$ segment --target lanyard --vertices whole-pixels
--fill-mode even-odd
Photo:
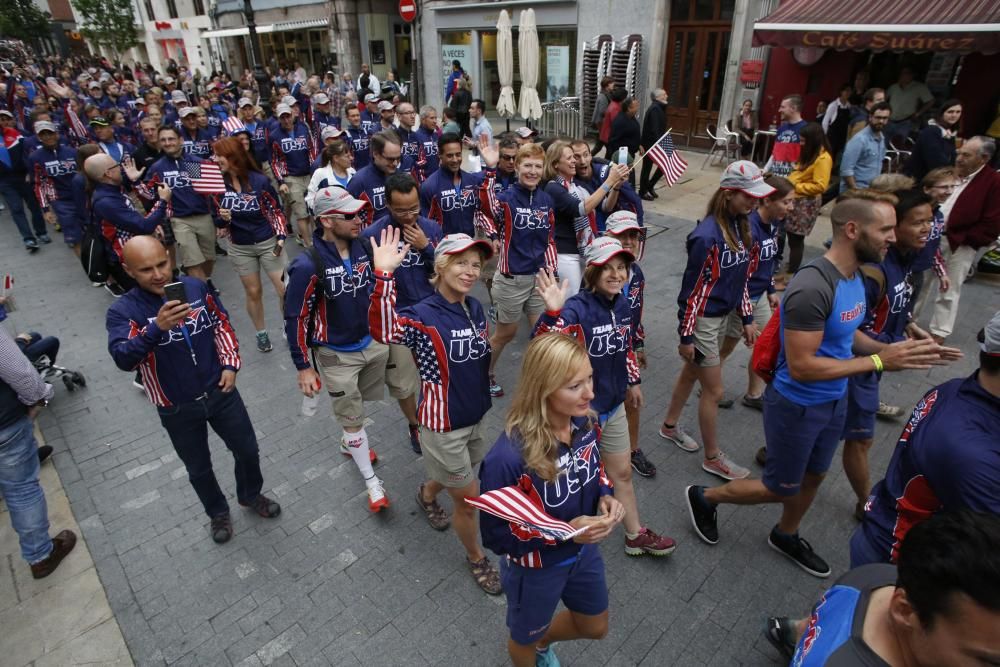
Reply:
[[[186,343],[189,349],[190,355],[194,366],[198,366],[197,360],[190,334],[186,327],[185,322],[181,321],[177,326],[179,327]]]

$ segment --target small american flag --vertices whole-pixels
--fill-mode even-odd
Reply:
[[[487,492],[477,497],[465,497],[467,503],[481,510],[517,525],[539,533],[543,536],[558,541],[566,541],[582,533],[587,527],[576,529],[570,524],[552,517],[535,504],[524,490],[518,486],[507,486]]]
[[[231,136],[237,132],[246,130],[246,128],[239,118],[230,116],[222,121],[222,126],[225,131],[226,136]]]
[[[213,162],[204,162],[184,161],[184,167],[191,180],[191,184],[194,191],[200,194],[220,194],[225,192],[226,188],[220,168]]]
[[[688,165],[676,149],[668,131],[659,139],[655,145],[648,150],[644,157],[651,159],[662,171],[669,186],[675,185],[683,175]]]
[[[69,133],[73,135],[78,139],[82,141],[88,141],[88,130],[79,117],[68,104],[65,109],[65,113],[68,123]]]

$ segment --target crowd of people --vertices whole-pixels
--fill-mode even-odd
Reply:
[[[212,278],[221,249],[239,278],[258,353],[275,349],[265,323],[262,271],[275,291],[305,413],[328,394],[342,452],[358,469],[370,512],[385,512],[398,497],[377,475],[377,452],[365,429],[366,405],[390,393],[409,425],[405,437],[427,474],[414,493],[416,505],[434,530],[454,529],[473,580],[489,595],[506,594],[510,658],[514,665],[559,665],[552,644],[608,633],[608,597],[600,544],[622,523],[625,554],[667,556],[678,542],[644,523],[632,478],[657,474],[639,444],[645,352],[644,200],[654,200],[657,175],[643,165],[637,190],[629,162],[665,130],[666,91],[654,90],[641,128],[638,101],[605,80],[597,146],[579,137],[539,137],[531,127],[493,135],[483,100],[469,100],[467,117],[453,108],[416,107],[398,85],[380,85],[366,66],[359,77],[290,75],[266,100],[246,81],[214,76],[196,99],[173,76],[52,62],[20,64],[6,75],[1,114],[0,187],[28,252],[37,253],[56,229],[88,268],[88,280],[116,296],[106,315],[109,354],[152,402],[208,518],[211,539],[223,544],[234,536],[231,510],[210,462],[208,426],[220,436],[235,460],[237,503],[267,520],[281,516],[280,504],[266,495],[257,438],[236,384],[244,353]],[[958,294],[976,250],[1000,235],[1000,177],[988,164],[996,149],[987,137],[968,138],[949,164],[937,164],[927,150],[910,178],[881,174],[884,127],[904,122],[875,91],[867,91],[863,130],[833,144],[824,125],[802,121],[800,96],[786,96],[774,152],[764,169],[745,159],[728,164],[688,240],[677,309],[680,365],[658,435],[689,453],[704,449],[700,468],[726,483],[687,486],[683,498],[697,537],[718,544],[717,506],[721,504],[781,504],[767,544],[811,575],[828,578],[832,569],[798,531],[841,442],[858,527],[849,547],[855,569],[832,590],[866,590],[893,627],[878,638],[908,636],[890,651],[855,629],[819,640],[819,627],[847,627],[854,607],[819,604],[811,619],[769,618],[767,638],[798,664],[823,664],[815,656],[871,649],[891,665],[930,664],[918,648],[934,641],[934,619],[940,616],[996,626],[999,579],[992,551],[1000,542],[1000,443],[1000,312],[981,331],[978,371],[930,390],[909,416],[885,479],[872,486],[868,463],[876,416],[898,416],[903,410],[879,400],[882,374],[948,364],[963,353],[944,344],[954,325]],[[47,577],[74,546],[71,532],[50,539],[30,421],[52,394],[5,331],[0,334],[0,485],[33,575]],[[761,478],[722,450],[717,413],[733,403],[724,396],[723,367],[740,342],[754,350],[742,404],[762,411]],[[502,434],[487,433],[483,419],[505,390],[496,376],[497,362],[524,322],[531,334]],[[828,252],[803,265],[804,242],[819,214],[836,163],[841,176]],[[976,650],[986,661],[1000,659],[996,633],[966,633],[948,651]],[[940,284],[929,332],[916,321],[934,277]],[[444,89],[451,102],[467,93],[467,77],[457,61]],[[697,384],[698,440],[682,426],[683,410]],[[528,519],[478,509],[507,502]],[[942,538],[979,545],[956,553],[940,547]],[[942,110],[941,133],[957,123],[952,104]],[[845,126],[846,97],[827,126]],[[287,237],[303,248],[290,261]],[[443,492],[451,498],[451,515],[438,502]]]

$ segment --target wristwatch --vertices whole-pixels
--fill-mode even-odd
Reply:
[[[48,407],[49,403],[48,399],[43,398],[31,406],[32,407]]]

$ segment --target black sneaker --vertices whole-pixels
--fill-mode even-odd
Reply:
[[[227,513],[211,518],[211,523],[210,530],[213,541],[220,544],[227,542],[231,539],[233,531],[231,516],[227,511]]]
[[[768,543],[772,548],[790,559],[806,572],[820,578],[826,578],[832,573],[828,564],[816,554],[810,544],[797,534],[791,535],[784,535],[779,533],[776,526],[771,532],[768,539]]]
[[[38,242],[33,238],[24,240],[24,245],[27,251],[31,253],[37,252],[39,248]]]
[[[757,451],[754,458],[757,464],[763,467],[766,466],[767,456],[766,446],[761,446]]]
[[[43,445],[38,447],[37,452],[40,465],[49,458],[53,452],[53,447],[48,445]]]
[[[631,452],[630,456],[631,460],[631,465],[637,474],[644,477],[654,477],[657,471],[655,466],[644,454],[641,449],[637,449]]]
[[[104,287],[114,298],[119,298],[127,292],[119,284],[115,283],[105,283]]]
[[[708,503],[703,496],[704,487],[692,485],[687,487],[685,491],[685,499],[693,527],[700,538],[707,543],[713,545],[718,543],[717,514],[717,508]]]
[[[769,643],[777,649],[785,659],[789,661],[792,659],[796,645],[795,630],[793,621],[786,617],[769,617],[766,621],[764,634]]]

